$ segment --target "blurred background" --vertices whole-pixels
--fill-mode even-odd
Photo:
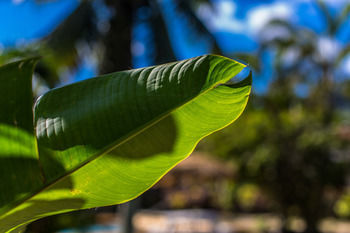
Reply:
[[[26,233],[97,233],[118,232],[171,233],[296,232],[350,232],[350,0],[114,0],[0,0],[0,64],[23,57],[34,55],[43,56],[35,72],[33,83],[34,93],[38,96],[53,88],[106,73],[174,61],[209,53],[221,54],[244,62],[249,65],[238,78],[245,77],[251,68],[254,77],[252,95],[246,111],[233,125],[203,140],[192,155],[167,175],[154,187],[133,202],[119,206],[80,211],[47,218],[31,224]]]

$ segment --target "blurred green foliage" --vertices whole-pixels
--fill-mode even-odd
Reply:
[[[350,193],[348,189],[343,193],[343,195],[337,201],[334,206],[334,212],[340,217],[345,218],[349,218],[350,216]]]
[[[321,1],[320,4],[331,27],[324,36],[320,36],[309,30],[296,27],[287,22],[276,20],[267,25],[261,37],[261,47],[255,57],[261,57],[264,52],[269,51],[275,55],[274,64],[275,75],[266,94],[259,96],[253,96],[252,100],[243,117],[239,119],[238,123],[207,139],[201,144],[202,150],[208,151],[212,154],[229,160],[236,164],[238,168],[236,181],[243,184],[249,182],[248,191],[239,191],[235,196],[238,203],[250,209],[249,202],[254,203],[253,192],[258,194],[257,187],[268,196],[273,205],[272,209],[281,213],[285,220],[284,232],[289,232],[287,228],[288,219],[293,216],[300,216],[306,221],[307,225],[305,232],[318,232],[317,224],[322,217],[336,215],[348,218],[350,211],[348,193],[344,191],[348,185],[346,181],[349,175],[350,123],[348,119],[350,98],[349,97],[349,79],[337,70],[339,65],[349,52],[349,45],[339,49],[333,48],[332,54],[326,54],[324,41],[331,44],[339,26],[339,19],[328,16],[328,10]],[[266,39],[264,33],[270,33],[281,28],[288,33],[284,35]],[[257,70],[261,69],[259,62],[253,62],[253,67]],[[349,15],[347,6],[342,15]],[[252,184],[257,185],[254,189]]]

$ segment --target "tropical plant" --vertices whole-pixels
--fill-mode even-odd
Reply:
[[[159,180],[165,173],[190,154],[200,139],[230,124],[239,117],[246,106],[251,87],[251,76],[235,84],[224,84],[243,69],[244,65],[224,57],[213,55],[206,55],[191,59],[157,66],[125,71],[109,74],[52,90],[42,96],[33,104],[31,77],[38,58],[33,58],[22,60],[0,67],[0,88],[2,95],[0,106],[2,110],[0,117],[0,178],[1,182],[0,203],[0,232],[22,232],[26,224],[43,217],[75,210],[122,203],[137,197]]]

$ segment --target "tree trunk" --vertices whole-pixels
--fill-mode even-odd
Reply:
[[[102,61],[99,67],[99,73],[102,74],[128,69],[131,69],[132,65],[131,43],[132,39],[132,28],[133,22],[134,6],[133,1],[127,0],[120,0],[116,1],[110,0],[106,0],[107,5],[114,10],[114,14],[110,21],[110,28],[109,30],[102,40],[105,50],[103,56]]]

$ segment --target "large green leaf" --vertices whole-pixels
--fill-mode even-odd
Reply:
[[[30,82],[35,59],[26,60],[0,67],[0,107],[2,112],[0,118],[0,172],[1,184],[0,201],[0,232],[15,232],[25,224],[45,216],[75,210],[123,203],[136,197],[156,183],[164,174],[190,154],[201,138],[230,124],[241,114],[246,105],[251,87],[251,77],[233,85],[224,84],[244,68],[243,64],[220,56],[206,55],[187,60],[158,66],[113,73],[49,91],[36,102],[34,109],[34,135],[32,121],[32,102]]]

